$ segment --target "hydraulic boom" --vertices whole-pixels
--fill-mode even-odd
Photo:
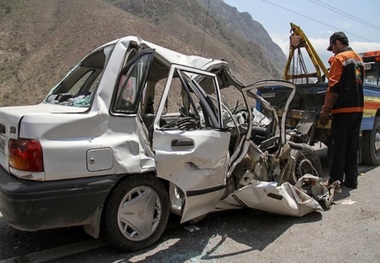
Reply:
[[[329,77],[329,73],[311,43],[308,39],[305,34],[300,27],[290,22],[291,27],[290,46],[289,54],[285,68],[284,75],[285,80],[293,80],[294,83],[296,79],[306,79],[308,82],[308,79],[313,77],[317,78],[317,81],[320,82],[324,81],[324,76],[328,78]],[[315,72],[308,73],[305,63],[302,56],[301,48],[305,48],[315,68]],[[298,57],[296,62],[295,55],[295,51]]]

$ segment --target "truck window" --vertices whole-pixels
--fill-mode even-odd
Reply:
[[[370,51],[359,54],[362,58],[365,65],[366,72],[365,73],[365,82],[377,85],[380,85],[380,50],[376,50],[378,51]]]
[[[365,78],[364,82],[373,84],[378,85],[380,85],[380,63],[370,62],[366,63],[365,62],[365,67],[366,71],[365,74]]]

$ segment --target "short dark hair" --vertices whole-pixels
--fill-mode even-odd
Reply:
[[[340,42],[344,45],[348,46],[349,44],[348,38],[347,37],[339,39],[337,39],[341,41]]]
[[[344,33],[340,31],[341,32],[335,32],[332,36],[331,34],[330,40],[330,44],[327,49],[328,51],[332,51],[332,44],[335,44],[335,41],[338,40],[344,45],[348,46],[349,44],[348,38],[347,37]]]

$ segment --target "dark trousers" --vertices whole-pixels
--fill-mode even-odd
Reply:
[[[332,121],[331,134],[332,158],[330,168],[330,176],[329,183],[332,183],[338,179],[341,183],[345,182],[346,184],[355,186],[357,185],[358,169],[358,157],[357,153],[358,149],[360,128],[362,119],[362,113],[343,113],[341,114],[334,114]]]

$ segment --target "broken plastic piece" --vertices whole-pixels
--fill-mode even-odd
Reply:
[[[194,225],[187,225],[189,226],[185,226],[185,229],[191,233],[192,232],[194,232],[200,230],[200,228]]]

